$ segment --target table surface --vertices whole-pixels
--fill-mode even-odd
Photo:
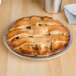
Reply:
[[[0,6],[0,76],[76,76],[76,39],[75,41],[76,35],[76,25],[72,25],[68,23],[67,19],[64,13],[64,5],[72,3],[76,3],[76,0],[63,0],[62,7],[60,12],[56,14],[48,14],[48,13],[44,11],[44,0],[2,0],[2,4]],[[61,56],[50,60],[42,61],[35,61],[21,58],[15,55],[9,51],[6,47],[3,42],[3,37],[4,31],[9,24],[13,21],[22,17],[29,16],[31,15],[37,15],[44,16],[48,16],[52,17],[61,21],[68,26],[71,31],[72,31],[73,37],[73,42],[71,46],[67,52]]]

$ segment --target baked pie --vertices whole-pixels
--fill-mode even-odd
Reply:
[[[53,55],[60,52],[66,48],[69,43],[70,39],[70,35],[69,31],[63,24],[58,21],[51,18],[52,17],[43,16],[45,17],[36,16],[33,16],[29,17],[25,17],[18,20],[9,28],[6,34],[6,40],[8,44],[11,48],[14,51],[22,55],[29,56],[41,57]]]

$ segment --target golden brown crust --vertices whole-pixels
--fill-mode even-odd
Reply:
[[[22,55],[33,56],[39,56],[37,57],[44,56],[48,56],[56,53],[62,51],[62,49],[66,49],[65,48],[69,43],[70,37],[69,30],[58,21],[51,18],[52,17],[43,16],[45,17],[34,16],[30,16],[32,17],[27,18],[29,17],[25,18],[22,18],[15,22],[8,30],[7,35],[6,33],[6,38],[7,42],[12,49],[18,53]]]

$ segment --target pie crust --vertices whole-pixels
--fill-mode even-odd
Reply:
[[[25,17],[18,20],[9,28],[6,34],[6,40],[8,44],[11,48],[14,51],[22,55],[29,56],[42,57],[52,55],[60,52],[64,50],[67,46],[69,44],[70,36],[69,30],[61,23],[57,20],[54,20],[53,18],[45,16],[44,17],[36,16],[33,16],[29,17]]]

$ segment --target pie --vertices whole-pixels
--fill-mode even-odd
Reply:
[[[57,20],[54,20],[53,18],[45,16],[44,17],[36,16],[32,16],[30,17],[25,17],[18,20],[13,24],[12,25],[8,30],[6,34],[6,40],[8,44],[11,48],[14,51],[21,55],[26,56],[40,57],[49,56],[53,55],[62,51],[66,48],[69,43],[70,39],[70,34],[68,29],[61,23]]]

